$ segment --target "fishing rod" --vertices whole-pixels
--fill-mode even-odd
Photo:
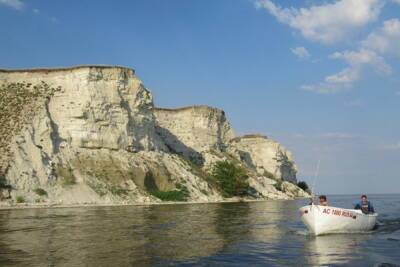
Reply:
[[[314,177],[312,186],[311,191],[312,203],[314,202],[314,198],[315,198],[314,192],[315,184],[319,174],[320,164],[321,160],[319,157],[316,170]]]

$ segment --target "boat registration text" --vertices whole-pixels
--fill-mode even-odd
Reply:
[[[349,211],[336,209],[324,208],[323,213],[330,215],[338,216],[347,217],[355,219],[356,217],[357,216],[353,213]]]

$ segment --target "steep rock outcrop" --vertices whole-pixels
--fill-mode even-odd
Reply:
[[[37,106],[29,112],[22,112],[19,116],[30,116],[29,120],[15,128],[8,148],[9,154],[2,154],[1,165],[2,175],[13,189],[12,194],[16,197],[22,195],[25,201],[37,201],[34,189],[45,188],[52,200],[59,200],[64,203],[103,202],[110,203],[113,199],[107,199],[105,192],[99,194],[95,192],[90,173],[98,173],[105,161],[108,168],[123,173],[121,154],[128,152],[149,151],[162,151],[167,149],[155,131],[152,96],[131,70],[124,67],[84,66],[74,68],[7,71],[0,71],[0,84],[13,93],[16,84],[24,89],[29,97],[34,97],[33,91],[40,86],[59,89],[45,97],[19,103],[23,107],[25,103],[36,102]],[[140,197],[131,185],[108,185],[108,191],[128,190],[122,198],[134,201],[151,201],[151,196]],[[96,164],[89,164],[83,169],[82,155],[88,155]],[[149,170],[142,164],[137,168],[128,168],[127,173],[141,168],[145,176]],[[167,181],[160,184],[170,184],[166,188],[173,188],[174,184]],[[111,155],[109,151],[118,151]],[[96,155],[90,155],[94,150]],[[140,155],[134,159],[141,159]],[[69,197],[62,197],[65,193]],[[99,180],[98,175],[94,179]]]
[[[293,160],[292,154],[279,143],[265,136],[259,135],[246,135],[244,136],[235,138],[230,141],[228,148],[229,153],[233,155],[238,159],[246,164],[250,168],[257,172],[259,175],[263,175],[270,178],[274,178],[287,181],[296,182],[296,178],[297,168]]]
[[[203,159],[201,153],[212,149],[219,150],[224,149],[229,140],[234,137],[234,132],[226,118],[224,111],[214,108],[206,106],[193,106],[176,109],[157,108],[153,110],[157,121],[157,131],[171,151],[180,154],[189,159],[199,163],[203,163]]]
[[[152,111],[153,105],[152,96],[135,75],[133,70],[121,67],[92,66],[84,67],[57,69],[6,71],[0,71],[0,83],[22,83],[36,85],[44,83],[52,87],[58,87],[62,90],[56,93],[46,107],[48,115],[50,131],[53,135],[53,150],[58,150],[60,146],[70,145],[75,147],[90,148],[101,148],[134,150],[156,150],[162,148],[160,141],[155,133],[154,117]]]
[[[234,133],[223,111],[205,106],[192,107],[173,110],[154,108],[151,94],[144,86],[131,69],[120,67],[96,66],[81,66],[72,68],[20,70],[0,70],[0,94],[3,108],[0,112],[2,123],[0,131],[0,202],[11,204],[18,202],[57,204],[81,204],[85,203],[110,204],[161,202],[152,192],[170,192],[181,190],[190,201],[222,201],[223,197],[215,186],[209,183],[207,171],[215,160],[236,160],[248,169],[250,176],[249,183],[256,192],[253,197],[266,198],[290,198],[304,195],[295,186],[290,188],[291,193],[282,186],[277,186],[276,180],[266,177],[260,168],[269,169],[270,165],[261,160],[262,156],[271,157],[272,153],[266,152],[268,144],[257,141],[265,148],[260,152],[253,145],[233,139]],[[276,160],[274,167],[278,170],[274,173],[280,179],[296,181]],[[243,152],[248,153],[251,161],[241,157]],[[276,143],[277,150],[285,151],[284,155],[290,155]]]
[[[204,106],[195,106],[175,109],[154,109],[157,122],[157,130],[171,151],[179,154],[190,160],[203,164],[203,170],[211,171],[215,163],[222,160],[235,161],[247,169],[249,177],[249,184],[257,193],[261,197],[280,199],[285,199],[298,196],[304,197],[309,195],[295,185],[297,168],[293,160],[292,154],[279,143],[262,135],[247,135],[240,137],[235,137],[234,132],[223,111],[215,108]]]

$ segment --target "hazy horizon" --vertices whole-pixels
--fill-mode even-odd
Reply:
[[[317,161],[321,160],[320,172],[316,182],[316,193],[325,194],[400,193],[400,126],[399,122],[400,108],[400,2],[395,0],[288,1],[218,0],[193,1],[179,0],[163,1],[159,0],[123,1],[79,1],[74,2],[46,1],[0,0],[0,23],[8,26],[0,28],[0,68],[58,67],[85,64],[100,64],[121,65],[134,68],[137,74],[154,96],[155,105],[163,107],[177,107],[199,104],[214,106],[224,110],[237,134],[260,133],[273,138],[292,151],[299,169],[298,180],[304,180],[312,187]]]

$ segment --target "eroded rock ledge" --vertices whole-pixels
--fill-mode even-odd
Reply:
[[[151,94],[131,69],[117,66],[77,66],[69,68],[9,70],[0,70],[0,92],[7,103],[0,103],[3,108],[0,112],[2,120],[0,153],[0,202],[4,205],[11,205],[17,202],[59,204],[120,204],[154,202],[161,201],[151,192],[158,191],[184,191],[189,201],[202,202],[223,200],[221,193],[208,179],[208,172],[215,162],[221,160],[234,160],[247,169],[254,198],[284,199],[308,195],[296,186],[296,167],[289,151],[273,140],[257,135],[237,137],[222,110],[206,106],[197,106],[174,109],[155,108]]]

